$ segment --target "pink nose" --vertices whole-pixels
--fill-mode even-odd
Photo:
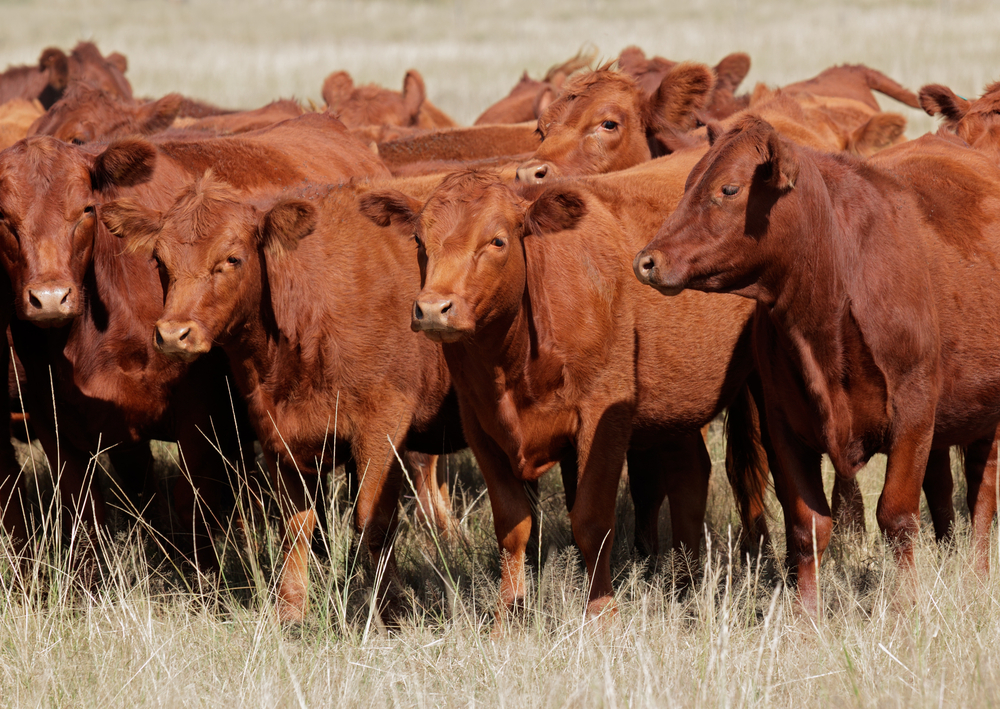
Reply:
[[[411,328],[415,331],[438,330],[446,330],[451,328],[449,321],[452,309],[452,300],[442,298],[429,298],[427,299],[419,299],[414,302],[411,323]]]
[[[156,323],[154,335],[154,343],[157,350],[163,354],[187,360],[193,359],[209,350],[211,345],[202,334],[200,328],[193,322],[160,321]]]
[[[550,166],[546,163],[532,161],[523,164],[519,166],[516,172],[517,181],[527,184],[538,184],[544,181],[546,177],[551,171]]]
[[[28,285],[25,289],[25,314],[28,319],[41,322],[66,320],[79,315],[77,304],[76,289],[70,284],[58,282],[48,282]]]

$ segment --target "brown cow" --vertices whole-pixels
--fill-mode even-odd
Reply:
[[[995,157],[1000,157],[1000,121],[997,117],[1000,112],[1000,81],[987,86],[981,97],[971,101],[957,95],[947,87],[937,84],[923,86],[918,95],[922,107],[931,116],[941,115],[944,120],[943,127],[946,131],[953,133],[975,148],[988,151]]]
[[[586,50],[582,49],[574,57],[549,69],[542,80],[530,79],[526,70],[520,80],[506,97],[492,105],[477,118],[474,125],[512,124],[536,121],[547,107],[558,95],[565,80],[575,73],[590,66],[596,56],[596,49]]]
[[[913,108],[921,108],[918,96],[881,72],[864,65],[858,64],[831,67],[823,71],[815,77],[802,81],[789,84],[783,87],[786,92],[792,94],[803,92],[819,96],[854,99],[877,111],[881,109],[873,92],[879,92]]]
[[[93,43],[80,41],[68,56],[59,48],[49,47],[42,52],[37,66],[21,66],[8,68],[0,77],[0,104],[13,98],[38,99],[46,110],[50,108],[62,95],[68,86],[79,81],[86,81],[123,99],[132,99],[132,89],[124,74],[125,58],[117,53],[104,57]]]
[[[680,137],[695,125],[695,113],[706,104],[715,82],[710,70],[706,65],[684,63],[676,66],[664,76],[659,89],[647,98],[635,80],[623,73],[604,69],[575,77],[566,84],[562,95],[549,106],[538,121],[538,130],[542,143],[533,157],[518,168],[518,181],[535,183],[561,175],[593,174],[623,169],[665,153],[663,136]]]
[[[504,158],[511,162],[517,162],[526,155],[531,153],[539,146],[539,138],[534,125],[528,123],[508,125],[487,125],[437,130],[386,142],[380,142],[377,146],[378,155],[393,172],[408,169],[416,163],[431,163],[471,161]]]
[[[309,540],[317,520],[305,479],[345,461],[359,478],[355,523],[374,561],[386,566],[379,597],[392,590],[398,580],[392,544],[403,474],[396,453],[412,448],[438,454],[463,445],[455,402],[440,347],[407,331],[409,304],[419,289],[418,275],[412,267],[412,247],[371,224],[358,211],[357,190],[346,186],[310,201],[286,198],[253,201],[207,175],[193,184],[167,212],[154,212],[128,200],[104,207],[104,217],[115,231],[127,237],[130,251],[157,257],[167,287],[165,308],[154,329],[157,350],[188,362],[208,352],[215,343],[227,354],[279,492],[285,528],[286,556],[278,592],[278,614],[284,620],[300,620],[306,612]]]
[[[727,55],[712,70],[716,80],[712,93],[707,105],[699,114],[699,120],[721,120],[748,106],[750,97],[746,95],[737,97],[734,93],[750,70],[750,58],[747,54],[739,52]],[[637,46],[631,46],[623,50],[617,61],[618,67],[622,72],[634,78],[648,97],[657,91],[665,75],[678,63],[658,56],[648,59],[643,51]]]
[[[121,245],[96,218],[104,200],[129,194],[152,208],[167,208],[175,193],[197,171],[211,167],[247,192],[298,188],[309,178],[343,179],[353,175],[388,176],[388,172],[366,149],[350,140],[342,124],[327,115],[311,114],[243,137],[153,144],[136,139],[84,149],[46,137],[29,138],[0,154],[0,257],[15,294],[15,308],[21,320],[69,327],[43,331],[18,320],[12,324],[15,344],[28,372],[28,397],[32,421],[51,461],[61,460],[67,465],[61,479],[64,506],[71,507],[90,492],[82,481],[92,450],[119,441],[135,446],[148,437],[175,437],[184,443],[185,457],[194,475],[217,459],[204,437],[213,403],[219,402],[224,423],[233,420],[227,397],[208,393],[222,381],[221,375],[202,377],[155,352],[149,333],[162,309],[162,289],[156,267],[142,256],[121,256]],[[84,505],[85,521],[100,524],[104,511],[99,497]],[[59,422],[53,420],[49,367],[51,364]],[[210,361],[199,365],[201,371],[224,371]]]
[[[515,194],[495,173],[472,171],[449,176],[425,203],[397,191],[376,192],[361,202],[366,213],[381,224],[395,223],[400,233],[415,237],[423,287],[412,307],[412,328],[441,344],[458,393],[464,431],[487,483],[502,555],[500,611],[524,601],[524,553],[532,525],[530,502],[523,486],[561,462],[574,536],[582,552],[590,578],[588,612],[595,615],[613,607],[610,563],[616,494],[626,453],[636,512],[637,543],[655,554],[655,518],[663,498],[669,494],[674,548],[698,556],[710,465],[700,428],[734,400],[752,367],[748,323],[753,307],[735,298],[715,303],[708,296],[669,304],[633,284],[629,249],[641,243],[680,196],[680,185],[645,166],[638,171],[557,184],[542,193]],[[767,469],[758,465],[738,475],[763,480]],[[651,539],[641,539],[640,530],[654,533]],[[749,433],[744,426],[732,438]]]
[[[350,128],[387,125],[410,126],[427,129],[452,127],[458,124],[427,100],[423,78],[417,70],[411,69],[405,74],[402,92],[396,92],[373,84],[355,86],[349,74],[343,71],[334,72],[327,77],[323,84],[322,95],[330,111]]]
[[[875,452],[888,453],[887,472],[876,516],[904,569],[913,566],[912,541],[917,529],[921,483],[928,460],[946,456],[948,445],[970,445],[981,453],[967,460],[969,503],[973,516],[977,568],[987,569],[988,530],[996,509],[996,451],[993,441],[1000,418],[1000,332],[995,328],[1000,296],[995,284],[1000,276],[1000,170],[983,154],[931,135],[888,150],[865,163],[849,156],[821,154],[782,139],[767,122],[748,115],[715,143],[691,173],[681,205],[633,263],[637,278],[668,295],[688,289],[741,294],[758,302],[755,337],[757,363],[764,381],[768,426],[778,460],[774,483],[785,513],[789,567],[798,577],[803,606],[817,613],[816,569],[830,538],[831,521],[820,472],[820,454],[828,453],[839,478],[851,479]]]

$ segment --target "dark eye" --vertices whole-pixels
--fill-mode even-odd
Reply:
[[[230,256],[226,259],[228,264],[233,266],[237,266],[241,265],[241,259],[235,256]]]
[[[544,141],[545,137],[545,136],[541,129],[537,128],[536,127],[535,133],[539,138],[540,142]]]
[[[162,262],[160,258],[157,254],[154,253],[152,257],[153,260],[158,268],[162,268]]]
[[[77,137],[73,137],[70,142],[75,145],[80,146],[84,145],[84,141]]]
[[[506,244],[505,240],[501,237],[496,237],[491,241],[491,245],[499,248],[503,248]]]
[[[601,123],[601,127],[609,131],[615,130],[619,124],[616,122],[611,120],[607,120]]]
[[[721,191],[723,195],[728,196],[732,196],[736,195],[739,191],[740,187],[737,185],[728,184],[721,187]]]
[[[417,234],[413,234],[413,238],[418,248],[422,246],[422,242],[420,238]]]
[[[83,210],[84,214],[88,215],[92,215],[94,214],[96,210],[94,205],[88,205]]]

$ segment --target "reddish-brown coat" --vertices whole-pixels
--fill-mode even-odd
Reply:
[[[634,260],[637,277],[669,294],[688,288],[741,294],[758,302],[756,325],[757,364],[764,379],[768,425],[779,462],[775,485],[787,519],[789,565],[797,573],[804,605],[816,611],[816,566],[830,539],[831,521],[820,474],[820,453],[828,453],[840,478],[851,479],[874,452],[888,453],[888,467],[876,517],[903,565],[910,566],[925,467],[939,468],[948,445],[971,445],[976,452],[966,466],[979,569],[987,566],[988,527],[996,511],[996,449],[989,453],[1000,416],[1000,334],[995,325],[1000,303],[1000,199],[1000,170],[985,155],[932,135],[885,151],[868,162],[797,147],[756,117],[748,116],[718,140],[690,175],[684,199],[655,238]],[[950,507],[929,496],[937,528]],[[932,479],[932,484],[950,482],[950,475]]]
[[[67,87],[80,81],[85,81],[106,90],[123,99],[132,99],[131,87],[124,75],[125,58],[117,53],[104,57],[93,43],[81,42],[67,55],[59,48],[49,47],[42,52],[37,66],[21,66],[8,68],[0,77],[0,104],[13,98],[38,99],[47,110],[60,98]]]
[[[426,92],[423,78],[417,70],[411,69],[405,74],[402,92],[393,91],[374,84],[355,86],[349,74],[343,71],[334,72],[325,79],[322,90],[322,96],[331,112],[352,129],[364,126],[410,126],[422,128],[435,128],[454,127],[456,123],[426,99]]]

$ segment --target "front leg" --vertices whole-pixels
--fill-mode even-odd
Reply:
[[[876,515],[881,530],[892,547],[900,569],[908,573],[913,569],[913,542],[919,530],[919,511],[920,497],[925,471],[927,467],[933,433],[933,408],[926,422],[904,428],[896,434],[889,450],[885,480],[878,504]]]
[[[998,436],[978,440],[967,447],[965,453],[965,466],[968,490],[967,495],[969,509],[972,517],[974,568],[979,575],[986,577],[989,572],[989,543],[991,526],[997,512],[998,474]]]

